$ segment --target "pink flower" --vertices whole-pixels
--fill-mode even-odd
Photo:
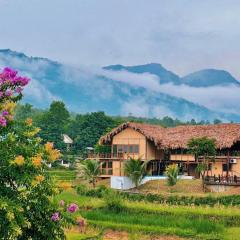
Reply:
[[[13,78],[17,75],[17,71],[14,70],[8,67],[7,67],[3,69],[3,75],[8,78]]]
[[[5,127],[6,127],[7,123],[6,119],[2,116],[0,116],[0,126]]]
[[[15,81],[15,82],[21,86],[24,86],[28,84],[30,80],[29,78],[25,77],[20,77],[20,76],[16,78]]]
[[[9,112],[5,110],[2,112],[2,115],[3,117],[9,115]]]
[[[71,203],[67,209],[68,212],[73,213],[77,211],[78,209],[78,205],[74,203]]]
[[[12,95],[12,91],[10,90],[6,90],[5,95],[9,97]]]
[[[15,91],[17,92],[15,93],[21,93],[23,89],[21,87],[17,87]]]
[[[66,203],[62,200],[60,200],[59,204],[62,208],[65,204]]]
[[[52,215],[51,220],[55,222],[60,220],[60,216],[59,212],[56,212]]]

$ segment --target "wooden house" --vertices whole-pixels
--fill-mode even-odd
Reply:
[[[148,166],[149,175],[163,175],[167,166],[174,163],[179,165],[180,175],[186,175],[200,177],[196,170],[198,163],[201,162],[201,156],[197,157],[188,153],[187,144],[191,138],[207,137],[216,140],[217,154],[209,163],[206,181],[212,181],[221,183],[240,182],[240,124],[195,125],[187,125],[170,128],[164,128],[160,126],[138,123],[128,122],[119,126],[101,138],[99,142],[103,145],[108,145],[110,150],[108,153],[101,153],[95,154],[93,153],[88,157],[101,160],[101,169],[102,177],[119,176],[124,176],[124,162],[131,158],[141,158],[142,161],[149,161]]]

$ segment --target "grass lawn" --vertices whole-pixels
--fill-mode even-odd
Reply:
[[[68,190],[56,197],[58,201],[62,199],[68,202],[74,202],[79,205],[81,215],[87,220],[88,226],[86,233],[80,233],[77,231],[71,230],[65,231],[69,239],[150,239],[210,239],[216,239],[235,240],[239,239],[240,229],[240,209],[236,207],[205,207],[173,206],[156,204],[141,202],[134,202],[124,201],[124,210],[118,213],[110,211],[106,209],[104,200],[91,197],[80,196],[73,190]],[[159,236],[164,236],[163,238],[159,238]]]
[[[150,181],[145,184],[140,186],[139,190],[143,193],[151,193],[167,195],[176,195],[195,196],[203,196],[211,194],[215,196],[219,195],[240,194],[240,189],[239,187],[225,192],[217,193],[203,192],[202,185],[202,183],[200,179],[196,179],[192,180],[179,180],[175,186],[168,186],[166,180],[156,180]]]
[[[53,168],[48,171],[53,178],[57,181],[71,181],[69,182],[75,181],[77,173],[78,172],[74,170],[64,169],[55,169]]]

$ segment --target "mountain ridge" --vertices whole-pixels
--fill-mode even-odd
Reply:
[[[9,66],[19,70],[22,74],[26,74],[33,79],[23,101],[31,103],[35,106],[46,108],[52,100],[56,99],[63,100],[72,111],[80,112],[104,111],[108,114],[113,115],[127,115],[131,112],[134,116],[162,117],[166,115],[184,120],[189,120],[194,117],[197,120],[207,120],[211,121],[217,117],[226,121],[240,121],[240,116],[236,114],[230,114],[213,111],[201,105],[194,103],[183,98],[173,96],[168,94],[147,89],[140,86],[133,86],[127,82],[122,82],[107,76],[99,76],[94,73],[90,74],[83,69],[74,68],[46,58],[30,57],[20,53],[9,50],[0,50],[0,67]],[[152,70],[161,69],[161,74],[167,73],[169,78],[164,83],[172,83],[170,76],[174,79],[177,75],[166,69],[160,64],[148,64],[129,67],[128,71],[124,65],[113,65],[102,67],[106,71],[119,71],[123,70],[139,74],[149,72],[153,74]],[[160,78],[160,83],[163,83]]]

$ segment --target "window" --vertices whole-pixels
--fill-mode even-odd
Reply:
[[[129,153],[133,153],[133,145],[129,145]]]
[[[113,146],[113,154],[116,154],[117,152],[117,145],[115,143]]]
[[[124,145],[124,153],[128,153],[128,145]]]
[[[127,144],[123,145],[118,144],[120,145],[118,145],[114,144],[113,147],[113,155],[115,156],[118,154],[116,153],[134,154],[138,154],[139,152],[139,145],[135,144],[125,145]]]
[[[118,145],[118,153],[123,153],[123,145]]]
[[[228,165],[227,164],[223,164],[222,167],[223,171],[228,171]]]
[[[102,161],[102,163],[100,169],[102,175],[112,175],[113,171],[112,168],[113,163],[112,165],[112,161]]]
[[[139,152],[139,145],[134,145],[134,153],[138,154]]]

